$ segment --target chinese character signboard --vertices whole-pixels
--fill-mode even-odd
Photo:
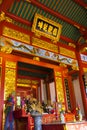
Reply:
[[[36,33],[38,35],[44,36],[51,39],[52,40],[56,42],[59,41],[60,35],[61,34],[61,30],[62,26],[60,24],[53,21],[38,14],[36,14],[34,20],[32,28],[32,31]]]

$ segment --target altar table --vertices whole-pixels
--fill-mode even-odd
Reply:
[[[87,130],[87,122],[86,121],[76,122],[74,122],[62,123],[55,121],[57,122],[47,123],[42,125],[42,130]]]

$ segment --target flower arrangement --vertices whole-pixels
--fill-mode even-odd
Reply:
[[[32,98],[26,100],[25,98],[26,111],[28,114],[28,112],[32,114],[33,113],[37,114],[38,113],[42,114],[43,113],[43,109],[41,103],[36,100],[38,99]]]

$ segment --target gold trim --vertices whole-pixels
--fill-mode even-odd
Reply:
[[[38,61],[40,61],[40,58],[36,56],[35,57],[34,55],[33,60]]]
[[[0,64],[2,64],[2,57],[0,57]]]
[[[2,4],[2,1],[4,0],[0,0],[0,4]]]
[[[11,22],[12,24],[13,20],[12,19],[4,15],[6,14],[3,12],[1,12],[0,15],[0,22],[6,20],[4,21]]]
[[[60,54],[73,58],[76,58],[76,56],[75,52],[65,48],[61,47],[59,47]]]
[[[67,125],[62,126],[64,127],[64,130],[68,130],[68,129]]]
[[[16,64],[17,66],[16,62],[10,61],[6,61],[6,67],[16,69]]]
[[[58,53],[58,46],[47,42],[34,37],[32,39],[32,45],[45,49],[50,51]]]
[[[87,68],[83,68],[83,71],[86,72],[87,72]]]
[[[56,77],[56,86],[57,96],[58,102],[64,102],[64,94],[62,82],[62,78]]]
[[[25,84],[17,83],[17,87],[21,87],[19,86],[24,87],[31,87],[31,85],[27,84]]]
[[[30,3],[31,3],[31,0],[25,0]]]
[[[12,51],[13,50],[12,47],[5,45],[7,46],[2,46],[1,48],[1,52],[6,52],[4,53],[10,54]]]
[[[76,48],[76,45],[73,43],[68,43],[68,45],[74,48]]]
[[[60,35],[61,34],[62,25],[59,24],[59,23],[57,23],[47,18],[45,18],[44,16],[38,14],[35,14],[34,22],[33,21],[32,32],[34,32],[35,34],[41,35],[51,39],[55,42],[59,41]],[[46,33],[46,31],[48,31],[48,30],[45,30],[45,32],[44,31],[40,31],[40,30],[36,29],[37,23],[38,23],[38,19],[42,20],[43,22],[46,22],[44,23],[45,25],[49,25],[51,28],[50,28],[51,29],[50,31],[50,33],[52,33],[53,34],[53,32],[52,32],[54,29],[57,29],[57,34],[55,33],[54,34],[56,34],[56,36],[55,35],[51,35],[49,33]],[[52,29],[54,27],[54,29]],[[52,31],[51,30],[52,30]]]

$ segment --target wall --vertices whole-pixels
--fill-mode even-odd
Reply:
[[[78,76],[77,78],[73,80],[74,94],[75,92],[76,103],[79,103],[80,105],[83,116],[84,116],[84,110],[83,105],[81,92],[80,87]]]

